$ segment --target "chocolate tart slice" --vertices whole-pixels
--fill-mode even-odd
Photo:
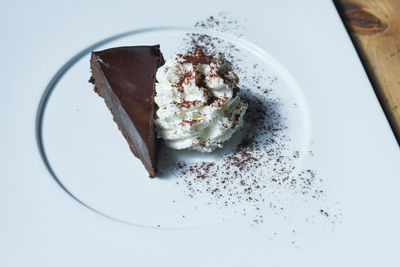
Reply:
[[[114,119],[123,135],[126,139],[132,152],[140,159],[149,173],[150,177],[154,177],[156,173],[156,169],[157,151],[153,121],[155,109],[154,105],[155,83],[155,76],[158,68],[165,63],[162,54],[159,49],[159,45],[155,46],[137,46],[113,48],[101,51],[92,52],[90,64],[91,66],[92,75],[89,81],[95,85],[94,89],[105,101],[112,114]]]

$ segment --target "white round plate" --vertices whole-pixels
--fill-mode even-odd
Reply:
[[[132,154],[125,140],[113,121],[112,117],[103,100],[94,93],[92,84],[88,83],[90,72],[89,60],[91,51],[121,46],[159,44],[166,60],[184,48],[184,40],[188,34],[195,33],[205,34],[223,40],[224,45],[231,44],[237,48],[236,52],[242,56],[242,61],[232,63],[241,68],[248,69],[257,64],[264,82],[265,88],[270,92],[265,94],[265,101],[272,95],[281,116],[287,128],[285,133],[288,137],[286,155],[306,151],[310,133],[310,125],[308,111],[302,92],[288,72],[271,56],[254,45],[231,35],[196,29],[176,28],[152,28],[121,34],[98,43],[84,50],[68,62],[55,76],[44,94],[39,108],[37,122],[37,136],[43,160],[53,177],[65,191],[82,204],[94,211],[117,221],[148,227],[162,227],[173,228],[192,227],[222,222],[240,215],[239,210],[254,210],[254,204],[245,201],[232,206],[222,208],[218,205],[209,204],[209,193],[192,198],[188,196],[178,172],[165,172],[165,163],[162,177],[150,179],[140,160]],[[170,151],[182,161],[211,160],[219,157],[236,145],[242,136],[239,132],[225,148],[208,155],[184,151]],[[296,160],[295,167],[301,163],[301,156]],[[252,92],[261,88],[248,88]],[[263,170],[266,176],[269,171]]]

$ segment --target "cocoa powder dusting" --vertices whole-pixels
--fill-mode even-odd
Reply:
[[[185,64],[192,64],[195,66],[199,64],[208,64],[212,58],[214,56],[212,55],[206,55],[203,47],[199,45],[195,45],[193,49],[193,51],[189,51],[185,54],[184,55],[180,54],[177,56],[181,58],[181,62]]]
[[[180,108],[189,108],[198,104],[202,102],[199,100],[197,100],[191,101],[186,100],[182,102],[172,101],[171,104],[173,104],[179,107]]]
[[[173,87],[177,87],[178,92],[183,93],[184,93],[184,90],[183,85],[188,83],[194,77],[194,73],[191,71],[187,71],[183,73],[183,74],[180,78],[178,82],[174,84],[172,84]]]
[[[239,214],[247,214],[249,210],[255,211],[253,223],[258,224],[264,222],[263,210],[267,208],[278,214],[284,212],[284,206],[278,198],[289,193],[288,199],[302,199],[306,202],[322,198],[326,192],[321,188],[323,180],[317,176],[316,172],[310,169],[301,169],[298,165],[299,160],[305,156],[298,149],[292,150],[290,134],[288,130],[288,124],[281,99],[274,94],[274,87],[280,80],[267,72],[257,63],[245,68],[241,64],[245,57],[240,55],[240,50],[233,44],[216,37],[212,37],[204,34],[191,33],[187,35],[186,44],[187,53],[179,55],[183,63],[204,64],[209,62],[211,53],[223,52],[226,58],[233,63],[235,71],[239,77],[239,89],[234,89],[234,96],[240,93],[240,97],[249,103],[244,119],[243,129],[234,135],[229,145],[220,151],[214,152],[214,158],[200,161],[188,161],[177,158],[171,158],[169,163],[176,167],[175,171],[178,173],[177,184],[189,198],[195,198],[206,195],[210,198],[207,204],[216,205],[222,207],[238,207],[235,212]],[[204,21],[196,23],[196,27],[224,31],[238,31],[240,26],[233,20],[229,20],[227,16],[220,18],[211,16]],[[330,218],[326,207],[314,211]],[[197,103],[173,103],[184,107],[188,107]],[[209,103],[217,103],[217,99],[209,97]],[[191,125],[197,121],[184,121]],[[181,86],[187,78],[182,78]]]

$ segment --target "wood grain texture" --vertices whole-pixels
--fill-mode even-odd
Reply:
[[[399,144],[400,144],[400,0],[334,0],[336,6],[344,22],[362,61],[379,100],[383,108]]]

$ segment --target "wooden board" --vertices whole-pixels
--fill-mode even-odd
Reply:
[[[379,100],[383,108],[399,144],[400,144],[400,0],[336,0],[334,1],[350,35],[362,61]]]

